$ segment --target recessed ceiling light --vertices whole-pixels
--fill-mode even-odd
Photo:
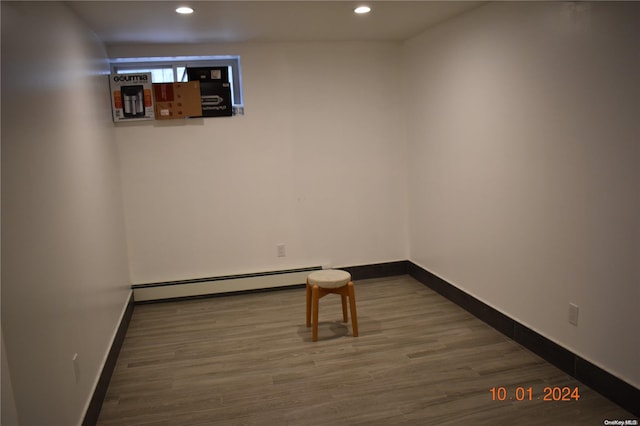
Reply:
[[[184,6],[186,7],[178,7],[176,10],[177,13],[182,14],[189,14],[193,13],[194,10],[192,8],[188,7]]]
[[[371,8],[367,6],[360,6],[355,9],[354,10],[355,13],[360,14],[365,14],[370,12],[371,10]]]

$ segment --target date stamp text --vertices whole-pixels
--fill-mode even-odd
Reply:
[[[579,387],[571,387],[549,386],[543,388],[541,392],[534,391],[533,387],[516,386],[518,387],[510,388],[503,386],[489,388],[492,401],[532,401],[536,400],[547,401],[578,401],[580,397]]]

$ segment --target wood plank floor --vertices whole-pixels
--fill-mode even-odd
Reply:
[[[331,295],[320,300],[319,342],[311,342],[311,330],[305,326],[305,289],[298,289],[136,306],[98,422],[99,426],[122,425],[400,425],[603,425],[605,419],[634,419],[634,416],[522,347],[410,277],[404,276],[355,282],[360,337],[351,337],[351,325],[342,323],[340,299]],[[533,401],[493,401],[489,388],[505,386],[512,394],[516,387],[532,388]],[[579,387],[580,400],[549,402],[539,399],[545,387]]]

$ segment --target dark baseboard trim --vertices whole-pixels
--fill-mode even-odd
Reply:
[[[344,270],[350,273],[353,281],[374,278],[380,278],[407,274],[407,267],[409,262],[405,260],[401,261],[397,261],[366,265],[339,267],[338,269]]]
[[[97,424],[99,416],[108,388],[110,380],[115,369],[116,363],[134,310],[133,293],[132,293],[127,303],[127,305],[108,354],[97,384],[83,420],[82,426],[93,426]]]
[[[461,307],[505,335],[583,383],[636,416],[640,416],[640,390],[577,355],[516,321],[412,262],[406,261],[407,274]]]
[[[576,355],[575,358],[575,372],[573,376],[583,383],[605,396],[638,417],[640,417],[640,389],[636,388],[628,383],[614,376],[602,369]]]

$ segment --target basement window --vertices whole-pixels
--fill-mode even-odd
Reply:
[[[244,115],[240,56],[182,56],[180,57],[157,57],[135,58],[116,58],[110,60],[111,74],[124,74],[150,72],[152,76],[152,83],[159,83],[184,82],[188,81],[187,74],[187,68],[219,67],[227,67],[234,115]]]

